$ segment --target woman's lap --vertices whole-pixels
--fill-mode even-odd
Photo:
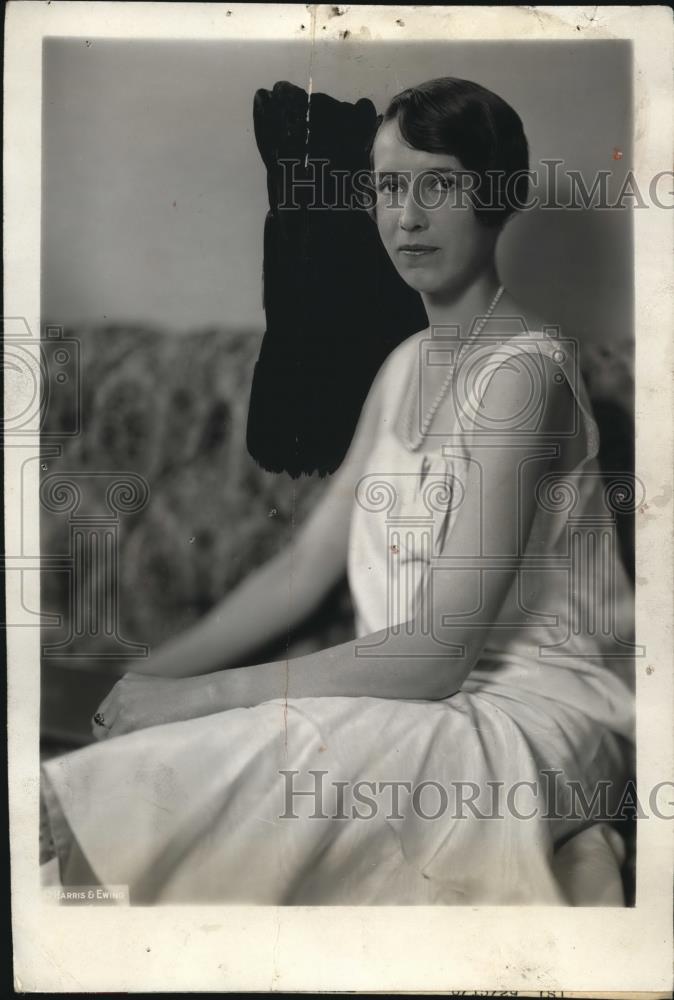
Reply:
[[[556,769],[585,787],[615,769],[615,748],[608,734],[598,734],[591,720],[550,705],[524,709],[488,692],[460,694],[444,702],[399,702],[368,698],[316,698],[275,702],[130,734],[49,762],[44,766],[46,798],[66,885],[94,877],[108,884],[129,884],[132,901],[303,903],[561,902],[550,864],[554,842],[573,828],[574,820],[545,820],[545,789],[540,770]],[[494,798],[497,783],[501,783],[499,807]],[[507,792],[520,782],[510,804]]]

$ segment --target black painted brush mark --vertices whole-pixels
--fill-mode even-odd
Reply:
[[[375,226],[354,189],[354,177],[369,168],[369,149],[379,121],[373,103],[365,98],[352,105],[319,93],[312,95],[308,122],[308,93],[293,85],[279,81],[271,91],[258,89],[254,101],[255,138],[267,171],[269,206],[264,233],[264,292],[266,331],[253,378],[246,439],[250,454],[267,470],[298,476],[318,471],[322,476],[336,470],[345,455],[369,387],[383,360],[398,343],[428,323],[419,294],[406,286],[393,267],[381,243]],[[344,171],[336,184],[337,171]]]

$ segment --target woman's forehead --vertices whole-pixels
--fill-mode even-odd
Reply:
[[[392,120],[382,125],[376,135],[373,147],[373,164],[376,171],[389,171],[393,172],[406,171],[416,172],[426,170],[437,170],[442,168],[461,169],[461,164],[458,158],[448,153],[424,151],[410,147],[401,136],[397,122]]]

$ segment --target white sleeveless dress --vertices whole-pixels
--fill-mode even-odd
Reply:
[[[572,388],[584,443],[582,459],[544,486],[521,566],[476,665],[458,693],[442,701],[336,697],[273,700],[260,705],[144,730],[53,759],[42,766],[43,790],[63,884],[128,885],[132,903],[241,903],[323,905],[464,904],[568,904],[552,863],[556,845],[589,823],[569,806],[572,781],[590,801],[601,781],[620,791],[632,765],[634,715],[631,647],[632,595],[627,575],[616,553],[611,510],[596,460],[598,437],[586,392],[573,361],[551,340],[537,335],[533,350],[548,356]],[[442,560],[441,549],[452,531],[468,455],[458,433],[442,453],[407,451],[392,430],[417,352],[414,337],[390,356],[384,378],[384,422],[354,502],[348,563],[359,637],[408,620]],[[532,341],[523,335],[507,342],[512,356],[532,350]]]

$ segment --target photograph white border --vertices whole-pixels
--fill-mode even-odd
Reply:
[[[39,629],[20,627],[22,597],[28,607],[39,608],[38,574],[6,573],[12,909],[16,990],[25,991],[304,991],[447,992],[451,990],[552,990],[609,996],[636,990],[669,995],[672,985],[672,882],[674,859],[674,823],[651,816],[638,825],[636,906],[622,910],[527,907],[248,907],[227,906],[57,907],[45,899],[38,882],[39,730]],[[9,3],[6,20],[5,77],[5,325],[22,317],[36,338],[40,329],[42,41],[45,37],[180,39],[294,39],[306,43],[308,84],[315,34],[321,30],[321,45],[345,31],[374,43],[389,40],[555,40],[631,39],[634,53],[635,176],[642,191],[656,172],[671,168],[674,147],[672,127],[674,44],[672,13],[668,7],[345,7],[289,5],[48,2]],[[634,212],[635,274],[636,472],[646,487],[646,505],[636,516],[637,642],[647,648],[647,658],[637,660],[637,787],[647,789],[673,777],[672,674],[672,424],[674,212],[651,208]],[[5,441],[5,521],[8,557],[39,554],[38,462],[21,486],[17,471],[30,441]],[[21,537],[26,551],[12,552],[12,540]],[[22,403],[13,396],[11,413]]]

